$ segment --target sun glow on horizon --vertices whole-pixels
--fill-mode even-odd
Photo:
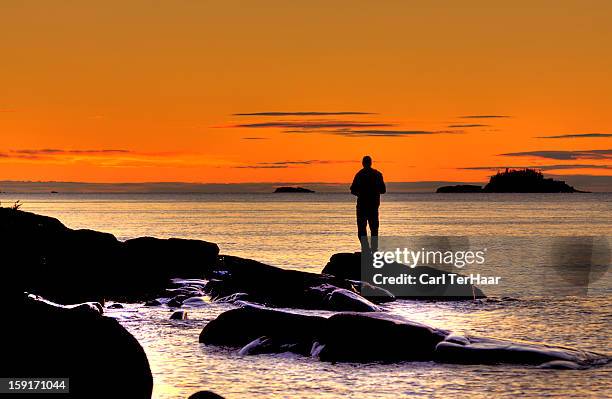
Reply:
[[[302,5],[271,1],[256,7],[231,2],[150,4],[137,1],[119,6],[112,4],[3,4],[0,22],[9,35],[0,36],[4,57],[0,106],[0,180],[80,181],[87,182],[170,182],[227,183],[266,182],[350,182],[363,154],[370,154],[388,181],[483,181],[499,167],[535,167],[556,175],[612,176],[612,82],[609,78],[612,55],[600,47],[612,37],[612,5],[605,2],[589,8],[574,0],[552,7],[519,2],[505,8],[488,2],[428,4],[361,2],[357,4],[312,2]]]

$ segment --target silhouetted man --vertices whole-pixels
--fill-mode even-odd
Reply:
[[[385,193],[386,189],[382,174],[378,171],[372,168],[372,160],[370,156],[364,156],[362,162],[363,167],[355,176],[352,184],[350,188],[352,194],[357,196],[357,203],[356,210],[358,233],[362,248],[362,250],[370,250],[367,238],[367,226],[369,223],[372,239],[372,245],[371,250],[376,251],[378,246],[378,239],[379,219],[378,210],[380,203],[380,195]]]

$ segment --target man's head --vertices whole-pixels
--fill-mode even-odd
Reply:
[[[367,156],[364,156],[362,160],[362,164],[364,168],[370,168],[372,165],[372,159],[371,157],[366,155]]]

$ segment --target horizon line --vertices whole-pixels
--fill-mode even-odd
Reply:
[[[151,181],[133,182],[108,182],[21,180],[0,180],[0,193],[5,194],[79,193],[86,194],[134,194],[138,193],[145,194],[163,193],[168,194],[189,193],[193,194],[204,193],[270,193],[279,186],[300,186],[308,188],[320,193],[335,193],[347,191],[351,181],[337,182],[331,182],[311,181],[307,182],[285,181],[231,182],[220,183],[216,182]],[[397,193],[408,192],[434,192],[439,186],[468,184],[485,186],[487,179],[481,181],[437,180],[387,181],[389,191]],[[567,175],[547,173],[547,176],[564,181],[578,189],[596,192],[612,192],[612,175]]]

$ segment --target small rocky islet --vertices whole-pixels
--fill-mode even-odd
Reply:
[[[504,171],[497,172],[495,175],[491,176],[489,182],[484,186],[466,184],[440,187],[435,191],[438,193],[585,193],[576,189],[563,181],[555,180],[552,178],[545,178],[543,174],[538,170],[529,168],[519,169],[506,168]]]
[[[315,191],[313,190],[298,186],[283,186],[275,188],[274,193],[315,193]]]
[[[234,347],[242,355],[291,352],[329,362],[420,361],[473,364],[522,364],[555,369],[583,369],[610,362],[609,355],[558,346],[454,334],[449,331],[414,322],[385,311],[385,303],[399,299],[389,292],[359,280],[360,253],[334,254],[320,274],[278,268],[248,259],[219,254],[218,245],[204,241],[143,237],[122,242],[110,234],[89,230],[71,230],[56,219],[8,208],[0,208],[0,235],[4,243],[5,281],[11,282],[6,289],[10,316],[14,322],[9,330],[9,339],[3,340],[2,375],[59,375],[71,377],[71,395],[78,398],[109,397],[151,398],[153,380],[146,354],[135,338],[114,319],[103,315],[104,300],[114,300],[113,308],[119,308],[121,302],[169,307],[175,310],[171,319],[188,320],[187,307],[207,306],[202,296],[208,295],[212,301],[229,302],[237,306],[204,325],[198,340],[203,344]],[[414,296],[410,299],[472,300],[486,296],[478,287],[465,284],[447,288],[454,294],[443,298]],[[279,308],[330,310],[331,316],[304,315]],[[114,380],[126,383],[100,384],[98,379],[111,370]],[[417,269],[413,273],[446,273],[432,268]],[[202,391],[193,397],[216,397],[214,393]],[[365,297],[360,294],[366,290],[376,295]]]

